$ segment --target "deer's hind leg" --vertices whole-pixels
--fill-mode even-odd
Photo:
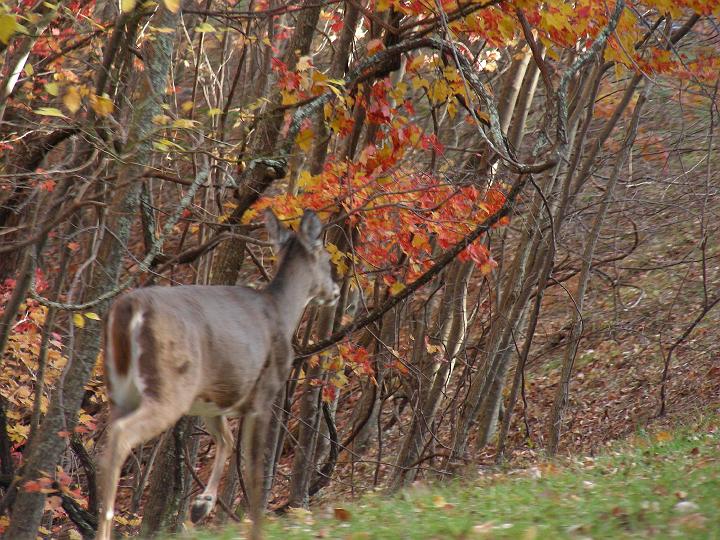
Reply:
[[[121,469],[132,448],[151,439],[164,431],[176,422],[181,416],[175,407],[164,406],[145,398],[137,409],[113,421],[108,430],[105,447],[100,462],[100,507],[99,526],[96,538],[100,540],[110,540],[112,532],[112,525],[114,513],[114,505]]]
[[[233,436],[225,416],[216,416],[212,417],[204,417],[205,424],[214,440],[216,444],[216,453],[210,477],[204,490],[193,502],[190,513],[192,522],[196,523],[203,519],[211,512],[215,505],[217,500],[217,493],[224,468],[225,463],[233,447]]]

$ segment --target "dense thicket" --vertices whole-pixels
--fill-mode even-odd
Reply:
[[[294,372],[275,402],[266,451],[266,488],[271,507],[305,506],[322,488],[378,484],[397,490],[419,477],[459,474],[480,455],[500,460],[527,447],[554,453],[602,430],[626,392],[605,387],[630,362],[642,394],[635,409],[621,412],[637,423],[682,407],[682,385],[673,377],[679,353],[689,352],[679,369],[683,376],[718,352],[712,339],[695,355],[719,300],[717,147],[719,48],[718,6],[706,1],[592,2],[350,0],[155,2],[60,1],[55,4],[31,0],[0,5],[0,149],[0,295],[2,299],[0,392],[0,529],[11,538],[34,538],[75,527],[88,538],[96,527],[95,460],[108,417],[101,377],[101,320],[113,298],[129,288],[151,285],[265,283],[273,260],[261,226],[261,211],[268,207],[293,227],[308,207],[328,222],[326,239],[342,295],[337,307],[309,307],[296,336]],[[187,417],[163,438],[137,450],[125,466],[116,525],[135,531],[144,513],[143,534],[177,529],[186,517],[187,500],[206,476],[207,441],[197,420]],[[228,466],[217,519],[226,519],[244,500],[235,457]],[[604,412],[572,400],[574,383],[600,391]],[[605,362],[602,380],[584,380],[584,366]],[[546,385],[541,399],[527,403],[527,384]]]

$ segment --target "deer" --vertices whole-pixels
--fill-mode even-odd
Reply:
[[[297,234],[285,228],[271,210],[266,210],[265,225],[278,257],[274,277],[265,288],[210,285],[155,286],[133,290],[117,298],[109,309],[104,326],[104,357],[105,379],[111,410],[104,451],[99,462],[99,524],[96,539],[110,540],[114,514],[114,505],[122,465],[134,447],[150,440],[174,425],[184,414],[201,416],[216,445],[216,454],[205,490],[191,503],[191,521],[198,523],[214,509],[225,462],[233,449],[233,436],[226,418],[231,415],[244,418],[241,443],[246,463],[245,477],[252,539],[261,539],[264,508],[264,451],[273,402],[289,376],[293,359],[292,340],[307,305],[312,301],[319,304],[334,304],[339,296],[339,288],[333,279],[329,255],[323,246],[321,221],[313,211],[304,211]]]

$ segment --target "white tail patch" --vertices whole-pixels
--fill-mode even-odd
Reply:
[[[144,319],[142,311],[138,311],[133,314],[130,324],[129,338],[130,342],[130,351],[129,368],[126,374],[121,375],[116,372],[116,364],[111,361],[106,364],[111,367],[109,375],[111,381],[113,401],[118,408],[125,413],[132,411],[139,405],[144,385],[140,377],[138,360],[142,352],[139,342],[139,338]],[[112,312],[109,323],[109,328],[113,328]]]

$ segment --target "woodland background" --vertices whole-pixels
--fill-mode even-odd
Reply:
[[[295,368],[277,404],[265,460],[270,509],[308,505],[312,497],[351,496],[378,485],[397,490],[420,478],[437,478],[504,461],[517,465],[560,452],[589,452],[650,422],[678,423],[720,404],[720,347],[716,335],[720,297],[718,122],[720,55],[720,4],[705,0],[592,1],[318,0],[190,1],[27,0],[0,3],[0,152],[0,352],[0,531],[13,539],[91,535],[96,522],[95,462],[108,416],[101,370],[101,320],[112,298],[127,288],[147,285],[265,283],[274,260],[262,230],[261,210],[268,207],[294,225],[306,207],[316,209],[328,224],[327,243],[343,294],[337,308],[309,308],[297,333]],[[208,470],[212,446],[197,419],[185,418],[165,436],[136,450],[124,469],[115,524],[124,532],[178,530]],[[230,461],[215,521],[233,520],[244,501],[235,457]]]

